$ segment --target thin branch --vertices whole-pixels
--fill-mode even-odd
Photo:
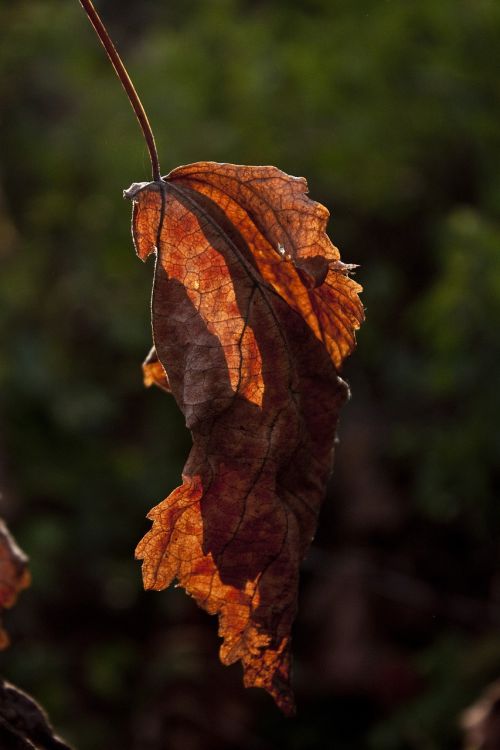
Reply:
[[[160,169],[158,155],[152,130],[147,116],[141,101],[122,61],[112,41],[91,0],[80,0],[80,3],[84,9],[94,29],[106,51],[107,55],[113,66],[126,92],[141,127],[148,149],[151,161],[153,180],[160,181]]]

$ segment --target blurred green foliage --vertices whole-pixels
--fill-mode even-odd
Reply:
[[[176,486],[190,442],[173,400],[142,388],[139,365],[150,344],[149,302],[151,273],[133,258],[128,205],[120,190],[149,177],[147,153],[130,108],[76,0],[21,0],[0,3],[0,478],[3,515],[30,558],[34,584],[8,618],[14,645],[3,656],[2,672],[44,702],[58,728],[81,750],[117,747],[150,750],[185,748],[354,748],[443,750],[460,747],[459,714],[500,670],[499,492],[500,149],[499,0],[189,0],[178,2],[103,0],[98,4],[140,92],[154,127],[163,170],[201,159],[253,164],[268,163],[308,178],[311,194],[332,209],[331,235],[347,262],[358,262],[368,318],[347,371],[355,398],[345,414],[335,477],[316,544],[335,568],[339,554],[368,556],[375,573],[367,594],[366,624],[374,646],[363,679],[343,680],[339,670],[318,682],[309,667],[336,654],[335,615],[347,606],[333,595],[333,631],[325,632],[325,599],[308,607],[326,568],[310,559],[304,578],[303,608],[297,627],[298,719],[285,723],[264,696],[241,688],[239,668],[225,669],[216,662],[216,625],[179,592],[144,595],[132,550],[148,526],[144,513]],[[390,651],[391,677],[372,666]],[[353,502],[364,475],[363,506]],[[387,569],[404,576],[396,587]]]

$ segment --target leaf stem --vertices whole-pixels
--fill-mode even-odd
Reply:
[[[136,115],[147,145],[151,162],[153,181],[161,181],[159,161],[153,133],[147,116],[141,101],[124,65],[108,33],[91,0],[79,0],[84,9],[105,50],[112,65],[125,90]]]

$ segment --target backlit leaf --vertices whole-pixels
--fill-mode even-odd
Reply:
[[[348,275],[354,266],[344,265],[325,232],[328,209],[308,198],[306,180],[289,176],[274,167],[251,167],[203,162],[178,168],[160,182],[134,184],[125,194],[133,200],[133,234],[137,253],[144,261],[152,252],[157,254],[152,306],[154,348],[144,363],[145,382],[172,392],[192,433],[193,446],[183,472],[183,483],[148,514],[154,526],[137,547],[146,588],[163,589],[175,579],[210,613],[218,613],[222,663],[243,662],[245,685],[265,688],[287,715],[295,710],[290,683],[290,631],[296,611],[299,566],[315,533],[317,518],[331,469],[338,413],[349,392],[338,370],[355,345],[354,333],[363,318],[358,286]]]

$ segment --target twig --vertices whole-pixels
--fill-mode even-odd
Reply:
[[[161,181],[158,155],[152,130],[147,116],[141,101],[126,69],[102,21],[90,0],[79,0],[100,40],[126,92],[141,127],[149,152],[151,162],[153,181]]]

